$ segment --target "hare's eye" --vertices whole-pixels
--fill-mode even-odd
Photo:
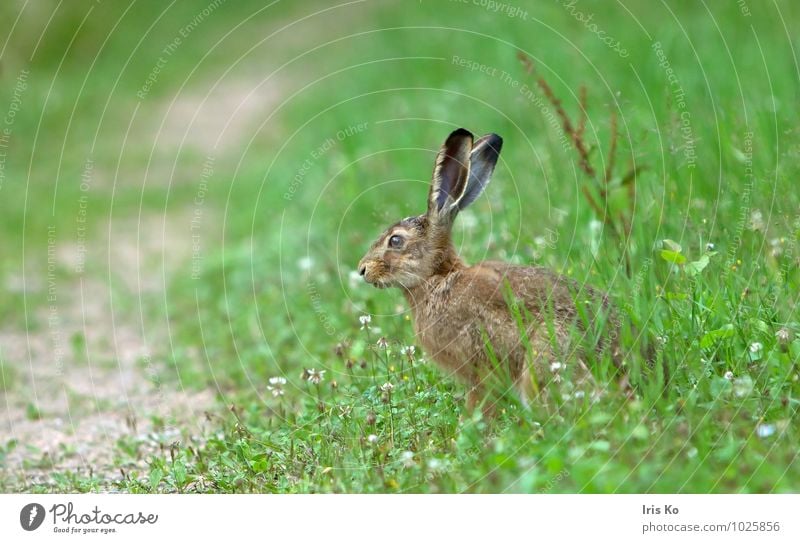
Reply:
[[[404,240],[402,236],[398,235],[393,235],[389,238],[388,242],[388,246],[392,248],[399,248],[403,246]]]

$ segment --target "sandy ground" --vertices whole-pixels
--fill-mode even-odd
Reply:
[[[17,446],[7,453],[4,462],[5,476],[16,486],[26,487],[32,484],[53,485],[52,472],[70,471],[85,475],[93,474],[112,480],[122,477],[120,469],[139,470],[146,468],[146,452],[186,436],[202,434],[203,412],[214,408],[214,391],[196,392],[178,389],[160,379],[166,361],[162,359],[166,336],[149,322],[142,323],[135,303],[132,311],[128,302],[124,310],[114,305],[126,290],[136,301],[148,289],[151,297],[163,282],[160,266],[143,266],[162,235],[157,226],[162,222],[148,216],[138,228],[122,228],[111,224],[113,243],[96,241],[91,245],[98,250],[86,264],[95,270],[73,278],[55,279],[53,303],[33,311],[28,317],[28,329],[4,330],[0,335],[4,366],[12,371],[16,382],[2,397],[5,407],[1,422],[5,446],[10,438],[17,441]],[[130,458],[124,466],[114,462],[119,439],[129,439],[142,453]],[[168,253],[172,262],[164,262],[165,271],[179,264],[187,257],[174,247]],[[59,257],[64,268],[71,269],[64,260],[75,250],[62,248]],[[108,271],[109,281],[99,280],[97,270]],[[178,239],[165,230],[164,239]]]
[[[58,271],[52,283],[48,282],[46,264],[32,258],[27,265],[26,276],[8,277],[4,290],[53,295],[53,302],[20,308],[19,328],[0,330],[0,355],[7,384],[0,388],[0,473],[3,480],[0,490],[23,490],[37,484],[54,486],[54,474],[67,472],[99,476],[108,484],[128,473],[146,472],[148,454],[177,440],[202,438],[206,412],[217,409],[214,390],[196,391],[182,390],[179,384],[161,381],[168,341],[166,322],[140,311],[139,300],[163,300],[166,287],[177,274],[188,274],[191,258],[191,202],[184,212],[171,215],[148,214],[140,217],[111,218],[100,232],[91,232],[87,239],[86,264],[82,273],[75,272],[79,248],[58,238],[51,257]],[[236,153],[277,103],[280,94],[271,86],[231,77],[212,90],[186,92],[147,108],[153,112],[150,127],[141,135],[156,144],[154,171],[147,172],[147,183],[169,183],[174,153],[187,148],[204,156]],[[145,172],[136,172],[116,182],[141,183]],[[204,209],[204,222],[213,220],[210,210]],[[119,454],[122,449],[130,451],[132,443],[136,454]],[[97,180],[97,184],[110,186],[110,180]],[[100,176],[103,168],[95,168],[93,175]]]

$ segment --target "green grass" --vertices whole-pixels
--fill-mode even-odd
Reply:
[[[238,149],[218,157],[203,209],[214,210],[214,222],[204,224],[200,274],[178,271],[163,298],[145,303],[153,322],[170,321],[171,343],[153,347],[170,361],[163,368],[163,382],[218,390],[221,409],[209,421],[208,432],[147,454],[149,471],[131,470],[114,486],[137,492],[797,492],[800,470],[797,454],[799,383],[800,197],[794,186],[800,173],[797,44],[798,7],[789,2],[757,7],[746,17],[735,3],[709,11],[690,1],[662,7],[642,0],[617,7],[576,4],[630,53],[624,59],[556,2],[530,6],[525,18],[492,13],[468,2],[344,6],[309,18],[242,57],[256,83],[287,61],[275,78],[288,101]],[[417,345],[401,293],[375,290],[350,276],[355,264],[381,229],[401,217],[422,212],[434,153],[449,131],[458,126],[504,135],[505,147],[492,184],[455,229],[457,245],[468,263],[490,258],[547,266],[610,292],[624,316],[623,345],[634,353],[651,343],[672,377],[665,390],[636,353],[628,361],[638,395],[631,401],[614,386],[599,400],[561,390],[556,399],[525,409],[508,393],[491,420],[465,411],[463,386],[444,375]],[[110,115],[127,123],[134,90],[146,76],[159,47],[149,41],[134,56],[134,69],[121,71],[118,60],[158,14],[133,8],[134,23],[109,45],[108,58],[87,81],[88,98],[76,99],[75,87],[87,74],[73,53],[69,73],[55,82],[66,98],[46,117],[48,141],[69,147],[63,164],[36,151],[31,181],[46,180],[59,165],[78,176],[86,155],[85,139],[99,126],[90,96],[107,97],[110,77],[130,81]],[[588,91],[587,137],[597,169],[605,169],[612,111],[620,121],[618,172],[633,164],[645,166],[637,178],[627,275],[621,245],[587,202],[581,188],[591,185],[540,104],[548,104],[517,58],[518,49],[529,55],[574,118],[578,113],[578,87]],[[184,48],[150,100],[171,96],[185,80],[201,91],[269,31],[313,13],[314,7],[282,4],[261,13],[217,46],[214,42],[259,7],[229,5],[225,16],[212,17],[193,48]],[[192,207],[203,156],[178,155],[189,183],[173,188],[123,183],[113,197],[104,188],[93,192],[97,221],[113,202],[115,214],[135,216],[140,207],[169,213]],[[6,182],[0,226],[18,240],[25,215],[28,239],[40,239],[49,220],[71,224],[78,187],[66,184],[56,198],[57,215],[19,206],[23,188]],[[97,164],[139,173],[153,140],[118,145],[125,129],[104,122],[106,137],[96,153]],[[58,491],[91,491],[104,482],[61,474]],[[169,14],[153,32],[164,43],[193,9]],[[22,146],[36,134],[36,106],[18,121],[15,136]],[[29,189],[50,204],[53,186],[42,181]],[[135,443],[120,443],[119,462],[141,453]],[[14,270],[22,247],[7,247],[5,269]],[[63,129],[75,100],[80,106],[69,138]],[[35,80],[29,95],[41,101],[49,81]],[[617,189],[607,203],[613,212],[628,205]],[[286,378],[280,397],[267,389],[271,377]],[[319,385],[308,381],[310,368],[326,371]],[[24,173],[29,157],[23,152],[11,168]],[[0,303],[7,320],[20,301]],[[196,57],[203,46],[213,51],[207,62]],[[487,69],[471,71],[453,56]],[[679,83],[670,85],[665,58]],[[365,314],[373,316],[368,329],[358,321]]]

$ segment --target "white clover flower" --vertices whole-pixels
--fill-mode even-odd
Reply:
[[[728,380],[732,380],[734,377],[734,375],[732,371],[729,370],[725,372],[724,377],[724,378]]]
[[[752,392],[754,385],[752,378],[748,374],[740,377],[733,380],[733,391],[736,396],[740,398],[748,396]]]
[[[783,248],[782,246],[785,242],[785,238],[774,238],[770,240],[771,254],[774,257],[780,257],[783,253]]]
[[[367,436],[367,441],[372,444],[374,444],[378,442],[378,436],[374,434],[371,434]]]
[[[308,271],[312,268],[313,264],[313,259],[309,256],[305,256],[298,260],[298,266],[300,270],[304,271]]]
[[[271,377],[268,381],[267,390],[271,392],[274,397],[278,397],[284,395],[284,391],[283,387],[287,382],[284,377]]]
[[[407,346],[405,346],[401,347],[400,352],[402,355],[406,355],[412,357],[413,357],[415,353],[415,346],[411,345]]]
[[[368,314],[363,315],[359,316],[359,321],[361,325],[361,330],[368,328],[371,322],[371,316]]]
[[[758,342],[753,342],[749,347],[749,351],[754,354],[759,353],[763,348],[763,347],[762,343]]]
[[[324,375],[327,370],[316,370],[312,368],[306,371],[306,377],[309,382],[316,385],[321,383],[324,379]]]
[[[715,250],[715,244],[711,242],[708,242],[706,245],[706,251],[710,252]]]
[[[382,392],[389,393],[394,389],[394,385],[393,385],[389,382],[387,382],[382,385],[381,385],[380,389]]]
[[[403,451],[400,456],[400,460],[402,465],[407,468],[413,467],[417,464],[414,460],[414,453],[411,451]]]
[[[776,426],[773,424],[759,424],[756,428],[756,433],[759,438],[767,438],[775,434],[776,430]]]
[[[779,329],[775,334],[776,340],[781,344],[787,344],[791,338],[791,333],[789,329],[785,327]]]
[[[764,230],[765,225],[762,212],[757,209],[751,212],[750,219],[749,228],[754,231]]]

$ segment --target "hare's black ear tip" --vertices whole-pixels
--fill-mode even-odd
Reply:
[[[473,134],[469,131],[464,128],[458,128],[452,132],[448,137],[448,141],[451,141],[455,139],[470,138],[474,138]]]
[[[492,133],[487,136],[487,142],[488,146],[492,148],[495,152],[499,154],[502,148],[503,142],[503,138],[497,134]]]

